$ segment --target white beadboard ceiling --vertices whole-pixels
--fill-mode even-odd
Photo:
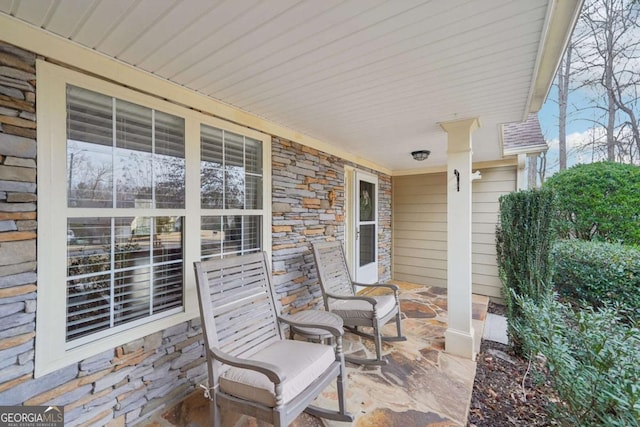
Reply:
[[[489,161],[502,158],[498,124],[522,120],[527,115],[549,20],[550,0],[303,0],[0,0],[1,12],[240,109],[338,147],[395,172],[446,164],[446,135],[437,122],[476,117],[481,119],[481,127],[474,135],[474,161]],[[433,155],[421,164],[410,158],[411,150],[430,149]],[[565,38],[571,28],[566,28],[560,38]]]

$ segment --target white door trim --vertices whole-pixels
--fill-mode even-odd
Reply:
[[[355,237],[355,210],[354,206],[355,182],[355,168],[352,166],[345,166],[344,177],[344,186],[345,190],[344,199],[345,203],[344,210],[345,219],[344,240],[343,245],[348,265],[352,280],[354,279],[355,267],[355,258],[354,249],[355,245],[354,241]]]
[[[349,242],[351,249],[352,256],[351,261],[351,270],[354,281],[367,284],[378,282],[378,231],[379,213],[378,186],[379,184],[377,175],[355,169],[354,170],[352,181],[352,204],[351,217],[353,220],[351,231],[351,238]],[[372,261],[361,266],[361,245],[366,242],[362,238],[367,236],[362,227],[369,227],[373,226],[373,232],[369,236],[369,241],[373,248],[374,252]],[[367,198],[373,210],[371,217],[367,220],[361,220],[361,205]],[[374,185],[373,194],[366,193],[362,199],[360,196],[360,182],[366,182]]]

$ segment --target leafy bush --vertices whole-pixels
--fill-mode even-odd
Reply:
[[[551,191],[535,189],[510,193],[500,197],[500,220],[496,232],[497,262],[506,302],[510,341],[516,353],[520,350],[519,339],[513,327],[520,316],[519,308],[514,299],[516,295],[524,296],[536,300],[547,294],[550,287],[552,270],[550,260],[550,255],[554,238],[552,227],[552,219],[554,215],[554,199]]]
[[[558,199],[558,220],[556,226],[560,238],[571,238],[622,243],[636,245],[640,245],[640,210],[640,167],[633,165],[608,162],[577,165],[554,175],[547,180],[543,187],[553,189]]]
[[[532,356],[542,354],[544,358],[541,370],[553,386],[560,400],[551,410],[551,414],[564,425],[587,426],[640,426],[640,363],[640,330],[620,322],[615,310],[610,308],[581,310],[574,312],[567,306],[561,304],[550,296],[538,302],[526,298],[518,299],[522,309],[523,319],[517,326],[525,348]]]
[[[617,244],[571,240],[557,241],[553,251],[555,261],[554,284],[559,293],[576,301],[586,301],[590,306],[598,307],[608,303],[619,303],[626,311],[627,316],[640,320],[640,249],[634,247]]]

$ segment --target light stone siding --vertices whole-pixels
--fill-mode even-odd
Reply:
[[[328,240],[345,240],[345,199],[344,176],[345,166],[356,166],[341,159],[291,141],[273,137],[272,146],[272,183],[272,212],[273,218],[272,249],[274,286],[283,306],[283,311],[289,313],[321,306],[322,300],[311,248],[312,242]],[[390,280],[391,206],[391,176],[378,174],[379,219],[378,243],[379,281]],[[329,204],[328,194],[332,190],[336,196],[333,207]],[[364,169],[371,174],[376,172]]]
[[[0,405],[64,405],[66,425],[120,426],[140,424],[156,412],[174,403],[195,390],[198,384],[206,382],[207,375],[200,321],[195,319],[104,352],[34,380],[34,356],[36,297],[37,191],[35,102],[36,98],[35,55],[0,42]],[[298,144],[273,138],[273,260],[274,280],[286,313],[317,305],[321,302],[310,246],[311,241],[326,239],[344,239],[344,167],[350,163]],[[391,210],[391,177],[379,174],[380,229],[379,234],[380,280],[390,279]],[[334,190],[337,196],[334,207],[328,205],[327,192]]]
[[[394,279],[426,285],[442,287],[447,287],[447,194],[445,173],[393,177],[393,189],[394,232],[393,237],[393,265]],[[516,190],[516,167],[501,167],[481,170],[482,179],[473,181],[472,210],[472,292],[485,295],[497,300],[502,300],[501,285],[496,264],[495,231],[498,219],[499,205],[498,201],[500,196]]]
[[[36,295],[36,177],[35,68],[35,55],[5,44],[0,43],[0,404],[11,403],[5,396],[15,387],[30,382],[34,367]]]

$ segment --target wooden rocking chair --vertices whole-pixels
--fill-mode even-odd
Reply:
[[[221,426],[221,409],[249,415],[278,427],[289,425],[303,410],[313,415],[339,421],[352,422],[354,417],[346,411],[344,357],[342,351],[342,331],[325,325],[296,323],[278,316],[279,311],[272,287],[266,253],[256,253],[247,255],[194,263],[203,329],[207,351],[211,407],[215,427]],[[280,322],[296,326],[325,329],[333,334],[336,342],[335,349],[328,345],[301,341],[285,340]],[[331,411],[309,405],[335,378],[337,385],[339,411]]]
[[[335,313],[343,319],[345,328],[351,332],[374,340],[376,349],[376,359],[370,359],[357,358],[346,356],[346,360],[353,363],[369,365],[383,365],[388,362],[381,354],[381,341],[405,341],[406,337],[402,335],[401,320],[401,313],[397,286],[392,284],[361,284],[352,281],[349,273],[341,243],[338,241],[313,243],[313,251],[326,310]],[[392,294],[372,296],[365,296],[357,295],[355,286],[370,288],[386,288],[392,291]],[[395,316],[397,336],[385,337],[381,335],[381,328]],[[373,333],[365,333],[357,327],[373,327]]]

